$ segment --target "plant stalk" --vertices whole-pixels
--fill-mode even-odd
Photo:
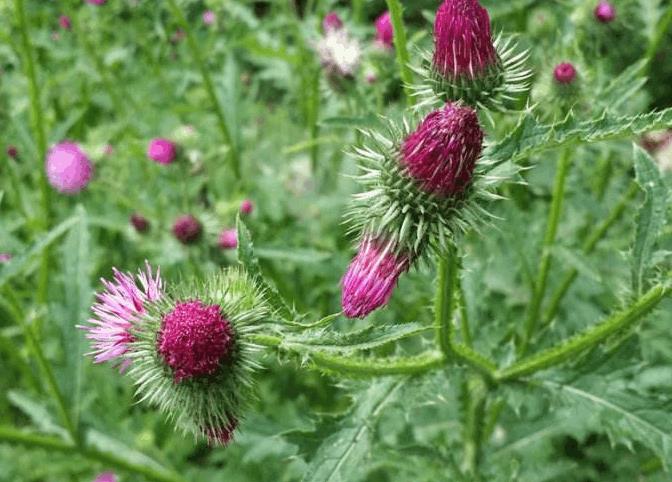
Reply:
[[[452,322],[455,305],[455,294],[459,272],[459,263],[457,257],[457,251],[455,247],[451,245],[442,256],[438,256],[437,263],[438,276],[435,299],[435,317],[434,324],[436,344],[448,359],[451,354],[451,342]]]
[[[407,36],[403,20],[403,8],[399,0],[386,0],[392,23],[394,35],[394,43],[397,61],[404,90],[406,97],[407,104],[410,106],[414,105],[415,101],[412,93],[411,86],[413,82],[413,75],[409,63],[410,63],[407,44]]]

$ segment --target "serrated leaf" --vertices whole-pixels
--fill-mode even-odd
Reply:
[[[655,243],[665,223],[665,214],[668,193],[660,172],[654,160],[639,146],[634,145],[634,160],[637,182],[646,195],[645,200],[638,212],[635,239],[632,252],[631,279],[633,292],[639,296],[644,288],[646,271],[651,265],[652,256]]]

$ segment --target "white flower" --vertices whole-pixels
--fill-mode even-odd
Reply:
[[[340,30],[329,30],[318,42],[316,47],[321,63],[329,75],[330,74],[346,77],[354,75],[360,63],[362,52],[358,41],[350,36],[344,28]]]

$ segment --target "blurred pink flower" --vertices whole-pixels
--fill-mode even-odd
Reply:
[[[254,208],[254,206],[251,200],[247,199],[241,202],[240,211],[243,214],[251,214]]]
[[[203,11],[202,20],[204,24],[209,26],[215,23],[217,18],[215,12],[211,10],[208,10],[204,12]]]
[[[170,140],[163,138],[156,138],[151,140],[148,146],[147,155],[150,159],[160,164],[165,164],[163,165],[171,164],[175,159],[177,152],[176,145]]]
[[[238,242],[237,234],[237,230],[232,228],[233,229],[227,229],[221,232],[218,243],[221,249],[233,249],[237,248]]]
[[[95,478],[93,482],[117,482],[118,480],[115,474],[111,472],[105,472],[100,474]]]
[[[375,20],[376,36],[376,42],[385,48],[391,49],[393,46],[394,35],[393,28],[391,21],[390,13],[387,11],[382,14]]]
[[[331,30],[339,30],[343,27],[343,23],[339,15],[335,12],[329,12],[324,18],[322,24],[324,33]]]
[[[70,30],[72,25],[70,17],[66,15],[60,15],[58,21],[59,25],[62,29],[69,30]]]
[[[105,4],[107,0],[86,0],[86,2],[92,5],[101,5]]]
[[[570,62],[564,62],[557,65],[554,69],[554,78],[558,83],[563,84],[569,84],[573,82],[576,78],[577,74],[575,67]]]
[[[7,263],[12,259],[12,255],[9,253],[0,253],[0,263]]]
[[[93,175],[93,166],[84,152],[73,142],[66,141],[55,145],[48,152],[45,166],[48,180],[51,185],[57,190],[65,194],[74,194],[79,192],[87,186]]]

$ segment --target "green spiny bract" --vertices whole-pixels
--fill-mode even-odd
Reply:
[[[135,380],[137,394],[141,400],[155,405],[184,432],[206,438],[212,443],[227,444],[254,394],[254,374],[260,367],[254,359],[258,348],[250,339],[250,335],[261,328],[269,313],[262,292],[243,270],[229,269],[218,274],[203,284],[188,283],[170,292],[148,310],[142,321],[136,324],[133,331],[134,341],[129,348],[132,364],[128,374]],[[215,371],[179,378],[160,351],[159,347],[166,317],[179,306],[196,300],[205,306],[219,306],[221,317],[227,321],[227,334],[231,334],[232,342]]]

